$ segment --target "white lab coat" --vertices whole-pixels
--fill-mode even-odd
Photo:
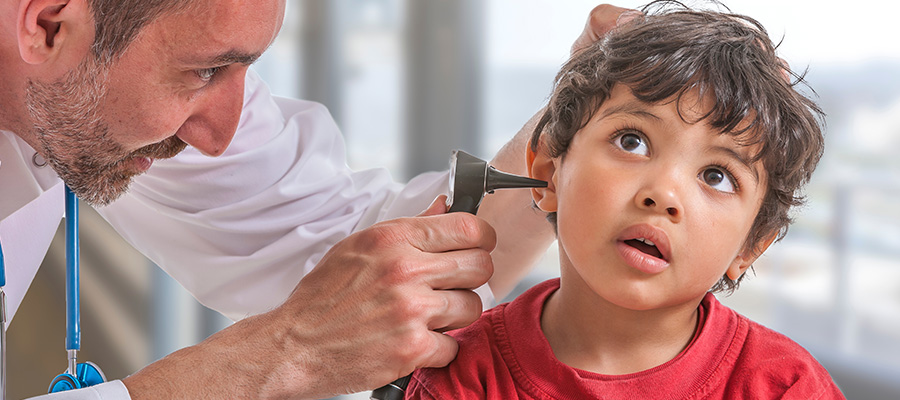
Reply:
[[[243,112],[233,142],[221,157],[209,158],[190,148],[172,159],[156,161],[148,173],[136,178],[129,193],[112,204],[98,210],[126,240],[170,274],[204,304],[235,320],[272,309],[280,304],[330,247],[346,236],[381,220],[417,214],[447,188],[447,172],[422,174],[405,185],[394,183],[385,169],[352,172],[346,165],[344,142],[336,125],[323,105],[306,101],[275,98],[252,70],[247,74]],[[0,218],[0,238],[7,261],[9,308],[13,316],[43,257],[63,211],[62,185],[49,168],[34,167],[31,158],[34,151],[10,132],[0,135]],[[128,394],[120,380],[91,388],[41,397],[53,399],[128,399]],[[27,185],[30,190],[15,201],[6,198],[7,193]],[[485,287],[479,291],[487,305],[493,300]]]

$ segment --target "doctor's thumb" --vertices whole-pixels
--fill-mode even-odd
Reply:
[[[427,216],[443,214],[447,212],[447,196],[442,194],[436,197],[429,206],[429,207],[419,214],[418,216]]]

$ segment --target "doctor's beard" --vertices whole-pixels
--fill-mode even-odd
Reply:
[[[36,149],[77,196],[88,204],[100,206],[109,204],[126,192],[134,177],[144,171],[138,165],[147,161],[140,158],[159,159],[173,157],[186,147],[186,143],[173,135],[157,143],[151,144],[130,152],[117,143],[107,124],[103,119],[100,110],[101,101],[107,93],[108,68],[99,64],[93,56],[88,56],[78,67],[57,81],[49,83],[29,81],[26,87],[26,106],[34,125],[36,136],[42,148]]]

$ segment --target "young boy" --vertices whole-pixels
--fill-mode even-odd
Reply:
[[[571,59],[560,72],[549,104],[536,129],[528,153],[530,175],[549,182],[548,188],[532,190],[535,203],[557,229],[562,277],[536,286],[512,302],[487,311],[475,324],[452,333],[461,346],[457,359],[446,368],[416,371],[406,398],[441,399],[837,399],[844,398],[826,371],[809,353],[788,338],[751,321],[719,303],[710,292],[734,290],[748,268],[769,245],[784,235],[790,222],[789,210],[804,201],[798,190],[808,181],[823,151],[820,108],[792,88],[787,67],[778,57],[764,29],[750,18],[717,12],[676,9],[666,6],[653,8]]]

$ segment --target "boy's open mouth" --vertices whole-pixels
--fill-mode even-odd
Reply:
[[[661,253],[653,242],[648,239],[642,238],[638,238],[636,239],[632,239],[626,240],[623,242],[630,246],[635,248],[644,253],[660,259],[664,259]]]

